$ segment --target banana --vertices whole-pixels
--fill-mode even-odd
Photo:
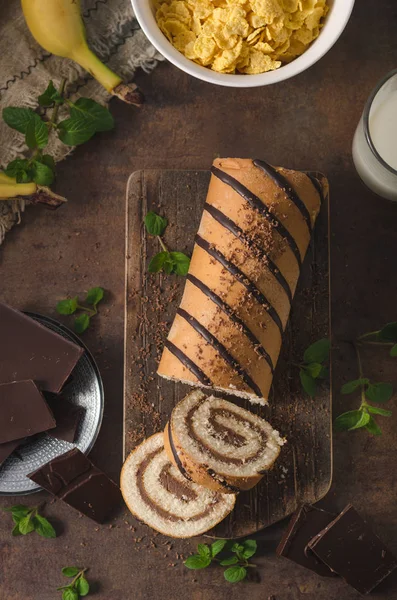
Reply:
[[[88,47],[85,28],[81,14],[80,0],[22,0],[22,7],[26,22],[34,38],[47,51],[58,56],[71,59],[88,71],[110,93],[118,97],[129,104],[140,106],[143,102],[143,95],[134,83],[124,84],[121,78],[100,61],[98,57]]]
[[[33,203],[45,204],[50,208],[57,208],[66,201],[66,199],[54,193],[48,188],[44,186],[41,186],[33,182],[27,183],[17,183],[15,178],[7,176],[4,172],[0,172],[0,201],[18,198],[23,198]]]

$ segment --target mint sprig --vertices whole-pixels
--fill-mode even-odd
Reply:
[[[198,544],[197,549],[197,553],[187,558],[184,563],[187,568],[194,570],[200,570],[208,567],[211,563],[216,562],[221,566],[228,567],[224,572],[224,578],[231,583],[236,583],[246,578],[247,574],[247,569],[257,566],[248,561],[257,551],[257,544],[255,540],[246,539],[240,543],[229,542],[226,540],[217,540],[210,545],[204,544]],[[216,558],[221,552],[227,552],[230,554],[222,558]]]
[[[327,366],[323,363],[327,363],[329,359],[330,349],[330,342],[328,338],[323,338],[310,345],[305,351],[303,357],[303,362],[294,365],[299,368],[299,373],[301,384],[305,392],[312,398],[315,396],[317,389],[317,381],[329,377],[329,372]]]
[[[61,300],[57,303],[56,308],[57,312],[62,315],[70,315],[74,314],[78,311],[82,312],[74,319],[74,326],[75,330],[78,334],[82,334],[90,326],[91,318],[98,313],[97,305],[104,299],[104,289],[100,287],[94,287],[88,290],[85,300],[85,305],[80,304],[78,296]]]
[[[393,386],[387,382],[373,382],[369,378],[364,377],[360,352],[361,346],[369,344],[374,345],[392,345],[390,354],[393,358],[397,353],[393,350],[397,345],[397,322],[392,322],[387,324],[379,330],[367,333],[360,336],[353,344],[356,351],[359,375],[358,379],[352,380],[344,384],[341,389],[342,395],[349,395],[359,390],[361,402],[357,409],[343,413],[335,419],[334,426],[337,431],[353,431],[364,428],[370,433],[377,436],[382,434],[381,428],[373,416],[392,417],[392,411],[378,406],[374,406],[374,404],[384,404],[390,401],[393,395]]]
[[[174,251],[169,251],[164,243],[162,237],[168,224],[168,220],[152,211],[147,213],[144,221],[146,229],[149,234],[157,237],[161,247],[162,251],[156,254],[149,262],[148,269],[149,273],[157,273],[162,271],[168,274],[172,273],[183,276],[187,275],[190,264],[190,259],[185,253]]]
[[[57,588],[57,591],[62,591],[62,600],[79,600],[79,598],[87,596],[90,590],[90,587],[85,575],[88,569],[86,568],[81,569],[77,567],[64,567],[62,570],[62,574],[67,577],[73,579],[68,585]]]
[[[14,523],[14,527],[12,531],[12,536],[26,535],[34,531],[42,537],[49,538],[55,538],[56,534],[55,530],[49,521],[39,513],[39,507],[37,506],[32,508],[25,505],[14,505],[14,506],[1,509],[5,512],[10,512]]]
[[[65,96],[65,88],[66,80],[63,79],[58,90],[51,80],[46,89],[38,98],[37,102],[40,107],[53,107],[50,117],[42,116],[30,108],[18,107],[5,107],[2,113],[3,119],[7,125],[25,136],[25,142],[30,151],[29,156],[11,161],[4,170],[7,175],[16,178],[17,183],[24,183],[33,182],[42,186],[49,186],[53,183],[55,176],[55,162],[51,156],[43,153],[44,149],[48,144],[51,136],[55,133],[64,144],[72,146],[79,145],[86,142],[96,133],[111,130],[114,126],[113,117],[107,108],[88,98],[80,98],[74,103]],[[58,120],[59,108],[62,104],[69,110],[69,117],[59,122]]]

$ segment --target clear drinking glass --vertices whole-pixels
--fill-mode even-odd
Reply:
[[[378,195],[391,200],[397,201],[397,68],[385,76],[378,84],[370,95],[355,134],[353,144],[353,160],[358,173],[365,184]]]

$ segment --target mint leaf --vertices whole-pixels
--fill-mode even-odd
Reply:
[[[218,555],[224,548],[227,542],[227,540],[217,540],[211,544],[211,556],[214,557]]]
[[[368,405],[367,408],[368,412],[372,414],[377,414],[386,417],[391,417],[392,415],[392,411]]]
[[[85,579],[83,575],[79,578],[78,578],[75,584],[75,588],[81,597],[82,597],[86,596],[89,592],[89,584],[87,580]]]
[[[246,578],[247,572],[245,568],[240,566],[233,566],[227,569],[226,569],[224,573],[224,577],[228,582],[232,583],[236,583],[241,581]]]
[[[2,113],[3,119],[8,126],[18,131],[23,134],[26,134],[28,124],[29,124],[32,119],[39,118],[37,114],[33,110],[29,108],[12,107],[8,107],[3,109]]]
[[[18,527],[19,525],[19,530],[22,535],[26,535],[32,532],[35,528],[31,518],[31,514],[26,515],[28,516],[22,518],[19,522]]]
[[[190,258],[183,253],[179,252],[169,252],[170,258],[173,264],[173,272],[179,275],[183,276],[187,275],[189,269],[190,263]]]
[[[38,97],[38,102],[40,106],[46,106],[44,107],[50,106],[55,103],[59,104],[63,103],[63,99],[55,87],[51,79],[44,93]]]
[[[62,600],[79,600],[79,596],[78,592],[74,589],[70,587],[69,587],[65,589],[64,590],[62,596]]]
[[[94,287],[89,290],[88,290],[86,298],[86,303],[95,307],[96,307],[98,303],[102,300],[104,296],[104,292],[103,288],[99,287]]]
[[[7,166],[4,172],[7,176],[12,177],[16,179],[17,183],[27,183],[32,181],[32,170],[29,163],[28,159],[22,159],[18,158],[10,162]]]
[[[165,264],[165,263],[169,261],[169,253],[167,252],[161,252],[157,254],[150,260],[148,267],[148,271],[151,273],[156,273],[160,271],[161,271]]]
[[[314,379],[319,378],[320,375],[322,371],[323,367],[320,363],[319,363],[314,362],[307,365],[305,365],[305,371]]]
[[[198,544],[197,549],[199,557],[200,556],[206,559],[211,557],[211,551],[209,547],[205,544]]]
[[[360,387],[368,384],[369,383],[369,379],[365,378],[359,378],[361,379],[353,380],[343,385],[341,389],[341,393],[345,395],[349,394],[353,392]]]
[[[350,411],[342,414],[337,417],[334,422],[334,426],[337,431],[348,431],[356,427],[357,424],[360,420],[362,416],[363,411],[359,410],[353,410],[355,411]]]
[[[14,506],[2,508],[1,510],[5,512],[10,512],[14,515],[18,515],[22,517],[27,515],[30,511],[31,510],[28,506],[24,505],[14,505]]]
[[[114,125],[114,120],[112,115],[109,110],[92,99],[86,98],[80,98],[74,103],[70,105],[70,118],[79,121],[83,118],[87,124],[94,127],[94,132],[101,132],[113,129]]]
[[[369,422],[371,418],[369,414],[366,410],[360,409],[361,415],[357,422],[353,426],[349,428],[349,431],[355,430],[366,426]]]
[[[206,558],[202,556],[198,555],[193,555],[189,557],[188,557],[184,563],[186,567],[193,570],[197,570],[202,569],[208,567],[211,562],[211,558]]]
[[[305,370],[301,369],[299,375],[300,375],[300,379],[302,386],[305,391],[310,397],[314,397],[316,392],[316,384],[314,379]]]
[[[80,569],[76,567],[64,567],[66,568],[62,568],[62,574],[67,577],[75,577],[80,571]]]
[[[90,318],[85,312],[77,317],[76,318],[74,322],[74,328],[77,333],[80,334],[84,333],[89,326],[90,322]]]
[[[311,345],[307,348],[304,354],[304,361],[307,363],[321,363],[328,360],[330,351],[330,343],[329,339],[325,338],[319,340]]]
[[[397,322],[393,322],[386,324],[377,335],[377,339],[380,341],[391,342],[397,342]]]
[[[34,115],[26,126],[25,141],[27,145],[30,149],[43,148],[48,144],[48,129],[46,125],[39,116],[34,113]]]
[[[19,524],[20,523],[16,524],[12,530],[12,536],[16,537],[17,536],[22,535],[20,530],[19,528]]]
[[[371,417],[369,422],[366,426],[366,429],[372,434],[377,436],[382,435],[382,431],[381,429],[373,418]]]
[[[32,177],[33,181],[39,185],[44,186],[49,186],[53,183],[54,179],[54,173],[52,169],[45,164],[37,160],[33,160],[33,173]]]
[[[393,388],[391,384],[387,383],[377,383],[373,384],[370,384],[367,388],[365,392],[366,397],[372,402],[377,403],[384,403],[388,402],[391,398],[393,394]]]
[[[327,367],[323,366],[318,376],[319,379],[328,379],[329,377],[329,370]]]
[[[244,549],[242,552],[242,556],[246,559],[250,558],[251,557],[256,553],[257,549],[257,542],[254,540],[248,539],[243,542],[243,545]]]
[[[221,561],[220,564],[222,566],[228,566],[237,564],[239,561],[238,557],[235,555]]]
[[[37,513],[36,516],[32,518],[33,522],[35,531],[41,536],[47,538],[55,538],[56,534],[55,530],[48,520]]]
[[[157,236],[162,236],[168,224],[168,220],[152,211],[147,213],[147,214],[144,220],[145,225],[147,230],[150,235]]]
[[[54,158],[51,155],[45,154],[41,156],[40,162],[44,164],[48,167],[55,173],[56,166]]]
[[[84,117],[80,117],[70,118],[60,122],[58,125],[58,134],[59,138],[65,145],[76,146],[85,143],[94,135],[96,131],[94,123],[87,121]]]
[[[397,344],[396,344],[391,348],[390,352],[390,356],[393,357],[397,357]]]
[[[76,312],[78,304],[78,298],[76,295],[76,297],[69,299],[64,299],[57,303],[56,308],[57,312],[62,315],[70,315]]]

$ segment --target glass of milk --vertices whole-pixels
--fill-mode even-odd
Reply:
[[[378,195],[391,200],[397,201],[397,69],[384,77],[373,91],[368,100],[354,137],[353,146],[353,160],[358,173],[365,184]]]

